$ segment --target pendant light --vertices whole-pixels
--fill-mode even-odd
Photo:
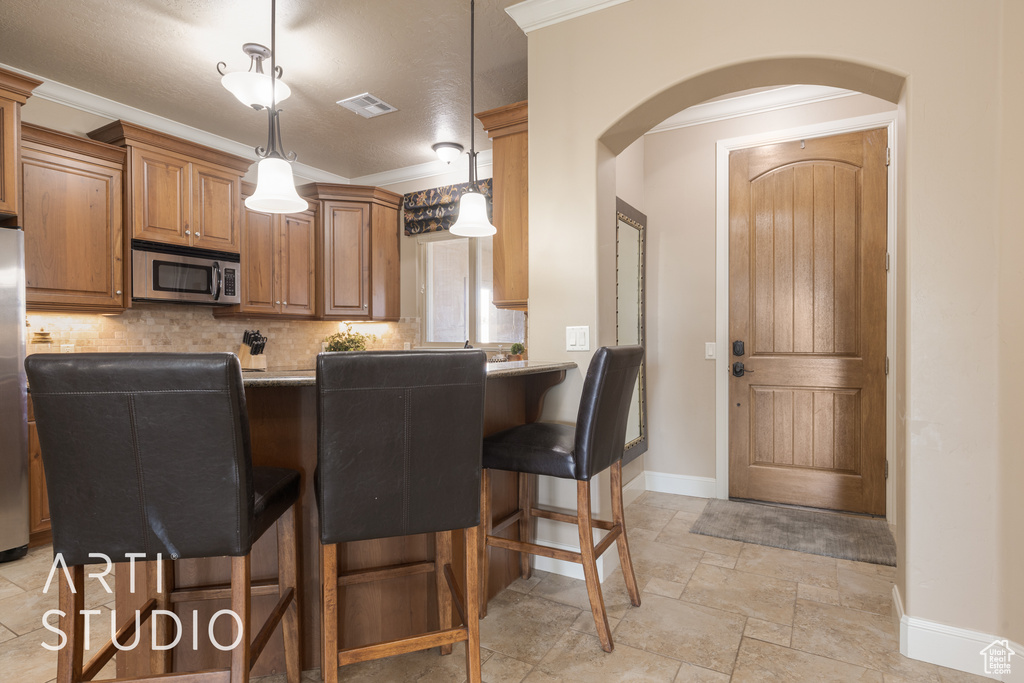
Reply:
[[[475,94],[474,66],[475,28],[475,0],[471,0],[471,51],[470,55],[471,95],[470,100],[471,146],[468,154],[469,162],[469,177],[470,189],[461,197],[458,218],[450,230],[451,234],[468,237],[483,237],[495,234],[496,229],[487,218],[486,199],[477,186],[477,155],[475,148],[474,98]]]
[[[251,210],[269,213],[291,213],[305,211],[309,204],[297,194],[290,162],[295,160],[296,156],[294,152],[284,153],[282,148],[280,126],[280,112],[277,108],[276,88],[278,72],[276,66],[276,0],[271,0],[271,80],[271,97],[268,112],[268,142],[266,147],[257,147],[255,151],[260,160],[257,171],[257,186],[254,194],[245,199],[245,206]]]
[[[243,104],[258,110],[270,107],[273,98],[272,91],[275,87],[274,81],[276,80],[276,99],[278,103],[290,97],[290,88],[281,80],[282,70],[278,65],[273,71],[273,77],[263,72],[263,61],[271,58],[271,50],[261,44],[247,43],[242,46],[243,53],[251,59],[248,72],[237,72],[225,73],[226,62],[217,63],[217,71],[222,75],[221,84]]]

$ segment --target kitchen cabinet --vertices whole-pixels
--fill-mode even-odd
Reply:
[[[243,206],[241,232],[241,305],[225,308],[214,308],[215,317],[259,317],[263,316],[307,318],[316,316],[315,293],[316,214],[313,210],[297,214],[275,215],[249,210]]]
[[[21,140],[21,132],[20,109],[32,92],[42,82],[32,78],[0,69],[0,215],[13,216],[20,215],[19,207],[20,193],[19,157]]]
[[[26,124],[22,126],[21,170],[23,200],[20,219],[25,231],[26,290],[28,310],[103,312],[121,312],[124,308],[122,217],[122,171],[126,153],[122,148]]]
[[[493,304],[500,309],[527,310],[528,292],[528,103],[524,101],[476,114],[492,141],[493,177],[493,225],[498,229],[493,238]]]
[[[125,218],[130,227],[126,232],[129,238],[171,245],[201,248],[239,254],[240,244],[241,202],[240,195],[241,177],[248,169],[252,161],[122,121],[117,121],[89,133],[89,137],[128,149],[125,196]]]
[[[400,316],[399,210],[402,196],[376,187],[314,183],[299,188],[300,194],[317,206],[317,311],[321,318],[331,320],[366,320],[397,321]]]
[[[34,546],[46,543],[50,540],[51,527],[46,484],[42,460],[31,397],[29,395],[28,404],[28,453],[29,475],[29,521],[30,545]]]

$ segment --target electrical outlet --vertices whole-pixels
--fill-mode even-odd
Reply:
[[[410,342],[404,342],[404,350],[408,351],[409,350],[411,349],[411,345]]]
[[[705,359],[716,359],[716,342],[705,342]]]
[[[60,347],[60,353],[74,353],[74,344],[62,344]]]

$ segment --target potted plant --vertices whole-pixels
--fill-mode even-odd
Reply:
[[[521,343],[514,343],[510,349],[510,354],[506,357],[510,361],[519,361],[523,360],[523,355],[525,351],[525,346]]]
[[[323,350],[328,352],[349,351],[362,351],[366,350],[367,342],[376,341],[377,337],[374,335],[367,335],[357,332],[351,330],[351,324],[346,324],[345,330],[330,335],[324,339]]]

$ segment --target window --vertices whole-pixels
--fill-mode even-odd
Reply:
[[[420,266],[418,270],[421,301],[420,309],[423,322],[423,340],[427,343],[463,345],[468,339],[471,345],[505,345],[525,340],[525,315],[522,311],[500,310],[493,306],[492,237],[476,238],[455,237],[445,233],[429,233],[419,238]]]

